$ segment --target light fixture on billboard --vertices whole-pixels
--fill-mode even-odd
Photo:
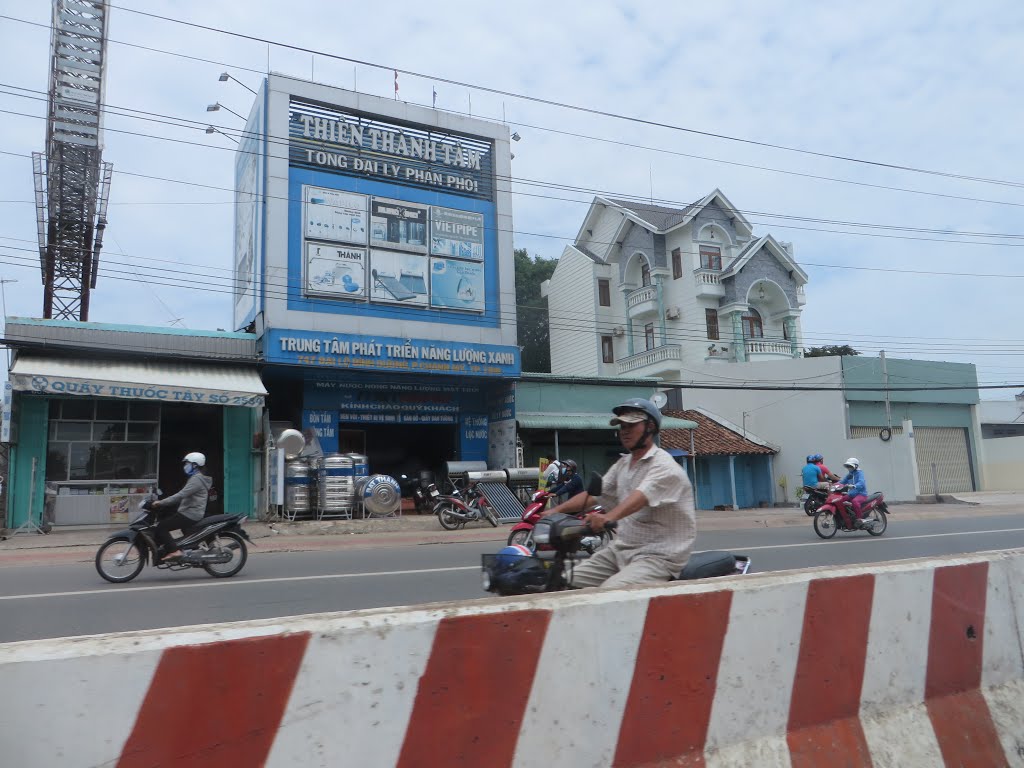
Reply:
[[[517,142],[521,140],[521,136],[517,132],[513,132],[511,136],[512,140]]]
[[[246,118],[222,104],[218,102],[213,104],[207,105],[206,110],[208,112],[214,112],[223,109],[227,111],[236,116],[244,121]]]
[[[232,76],[227,72],[222,72],[217,79],[221,82],[225,82],[229,80],[232,80],[248,90],[256,96],[256,92],[244,83]]]
[[[210,125],[205,129],[205,133],[208,134],[218,133],[238,144],[238,140],[235,138],[225,133],[214,126]]]

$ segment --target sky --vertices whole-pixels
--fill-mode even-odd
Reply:
[[[718,187],[761,233],[794,243],[795,256],[810,276],[802,319],[805,346],[848,344],[866,354],[976,363],[981,384],[1019,385],[983,393],[986,398],[1008,398],[1024,387],[1024,349],[1016,311],[1024,281],[1024,183],[1019,76],[1024,67],[1024,4],[1014,0],[949,3],[897,0],[852,3],[756,2],[677,3],[580,1],[496,3],[392,1],[386,4],[204,0],[114,0],[111,7],[103,158],[115,167],[99,280],[91,300],[90,321],[231,331],[234,141],[254,96],[266,70],[391,98],[398,68],[400,100],[444,109],[506,123],[523,138],[513,145],[514,243],[534,255],[555,259],[575,236],[593,195],[633,196],[682,207]],[[50,0],[0,0],[0,281],[7,315],[40,317],[42,310],[30,152],[44,150],[49,54]],[[137,10],[237,34],[231,35],[142,15]]]

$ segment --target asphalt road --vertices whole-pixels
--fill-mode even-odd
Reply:
[[[441,601],[482,598],[479,574],[479,554],[496,550],[496,542],[408,546],[373,550],[345,549],[335,551],[268,553],[251,550],[250,560],[239,577],[218,581],[197,570],[175,573],[148,568],[130,585],[112,585],[100,580],[91,563],[7,567],[0,570],[0,642],[158,628]],[[864,533],[841,534],[829,541],[819,540],[808,525],[710,532],[699,535],[696,549],[726,549],[750,555],[756,573],[820,566],[856,564],[1024,547],[1024,513],[1020,514],[902,522],[894,515],[885,536],[874,538]]]

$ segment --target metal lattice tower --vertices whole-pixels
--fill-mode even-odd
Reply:
[[[51,68],[45,153],[33,153],[39,247],[44,294],[43,317],[57,319],[88,320],[90,289],[95,288],[112,168],[101,159],[102,139],[102,116],[109,5],[108,0],[53,0],[51,39]]]

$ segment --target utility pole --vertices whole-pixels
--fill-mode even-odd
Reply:
[[[891,407],[889,387],[885,352],[883,349],[880,353],[882,375],[885,392],[886,427],[891,430],[892,426]]]

